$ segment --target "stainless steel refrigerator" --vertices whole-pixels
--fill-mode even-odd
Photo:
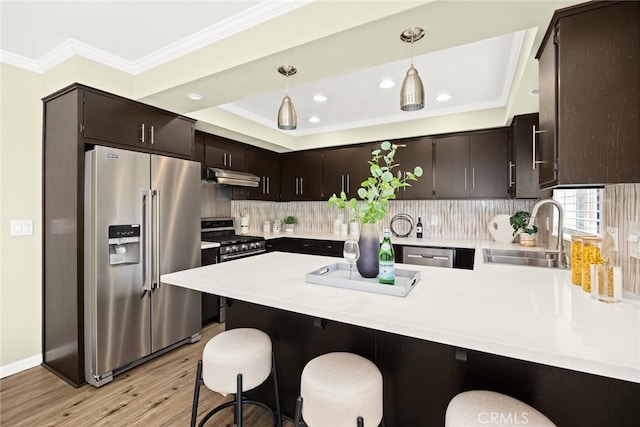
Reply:
[[[190,161],[105,147],[97,146],[85,154],[85,311],[85,378],[88,383],[98,387],[111,381],[113,376],[163,352],[185,343],[199,340],[201,327],[201,293],[160,283],[159,275],[200,266],[200,164]]]

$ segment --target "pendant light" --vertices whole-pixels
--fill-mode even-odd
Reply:
[[[278,128],[284,130],[294,130],[297,126],[297,117],[295,109],[288,92],[288,77],[295,74],[298,70],[296,68],[290,65],[286,65],[278,68],[278,72],[284,76],[285,76],[287,82],[286,93],[278,112]]]
[[[404,111],[414,111],[424,108],[424,87],[417,70],[414,66],[413,61],[413,43],[423,38],[425,34],[424,29],[417,27],[413,27],[407,29],[401,33],[400,37],[403,42],[411,43],[411,65],[407,73],[403,82],[400,94],[400,108]]]

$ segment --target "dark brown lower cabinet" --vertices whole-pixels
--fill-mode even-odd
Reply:
[[[296,398],[300,390],[300,377],[305,364],[315,357],[329,352],[342,351],[353,352],[374,361],[382,373],[384,384],[384,414],[386,427],[429,426],[443,427],[447,405],[456,394],[469,390],[490,390],[503,393],[527,403],[547,416],[558,426],[614,426],[618,427],[635,426],[640,418],[640,384],[539,364],[370,329],[240,301],[232,301],[227,311],[226,328],[252,327],[262,330],[271,336],[276,357],[283,414],[293,418]],[[274,405],[273,384],[269,381],[250,392],[250,396]]]

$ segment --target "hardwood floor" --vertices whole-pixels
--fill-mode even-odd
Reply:
[[[0,380],[0,425],[4,427],[23,426],[35,427],[54,426],[189,426],[191,413],[196,364],[201,357],[204,346],[209,339],[224,330],[224,325],[213,324],[203,328],[201,340],[195,344],[185,345],[116,377],[113,382],[99,388],[88,385],[75,389],[41,366],[30,369]],[[264,410],[251,406],[245,406],[244,425],[248,427],[272,427],[272,419]],[[198,421],[212,408],[227,400],[231,400],[231,396],[223,397],[202,386],[200,392]],[[233,425],[232,409],[227,409],[208,422],[207,426],[225,427]],[[284,427],[292,427],[293,423],[285,420]]]

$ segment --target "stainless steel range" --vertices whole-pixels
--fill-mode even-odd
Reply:
[[[235,233],[234,219],[230,218],[206,218],[201,220],[201,240],[207,242],[215,242],[220,244],[219,257],[219,262],[224,262],[246,257],[260,254],[266,252],[265,238],[261,237],[241,235]]]

